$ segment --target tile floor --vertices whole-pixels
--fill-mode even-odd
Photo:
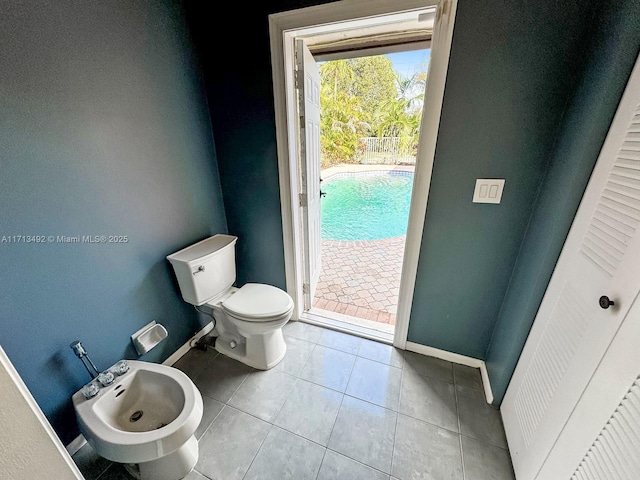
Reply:
[[[464,480],[514,480],[499,411],[485,403],[479,370],[400,350],[382,344],[300,322],[291,322],[284,328],[288,349],[286,357],[276,368],[260,372],[214,351],[191,350],[174,365],[193,379],[203,395],[204,415],[196,434],[199,439],[200,457],[195,469],[185,479],[190,480],[308,479],[387,480],[397,479]],[[100,459],[87,444],[73,458],[88,480],[123,480],[129,478],[122,466]]]

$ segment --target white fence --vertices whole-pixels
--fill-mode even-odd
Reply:
[[[411,150],[411,145],[407,146],[402,142],[400,137],[364,137],[359,139],[358,160],[363,164],[415,164],[416,160],[415,156]]]

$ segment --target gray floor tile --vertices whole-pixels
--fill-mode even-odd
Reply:
[[[367,339],[363,339],[358,352],[358,356],[397,367],[403,367],[403,360],[404,352],[390,345],[385,344]]]
[[[258,371],[214,351],[191,350],[174,365],[192,378],[203,394],[204,412],[202,421],[196,432],[200,447],[200,456],[197,466],[184,480],[297,479],[401,480],[414,479],[441,480],[463,480],[463,463],[465,480],[515,480],[499,411],[486,403],[479,370],[410,352],[403,352],[385,344],[299,322],[292,322],[286,326],[287,356],[272,370]],[[87,445],[72,457],[87,480],[131,480],[124,468],[100,457]],[[456,434],[459,423],[462,436]]]
[[[292,392],[275,420],[274,424],[289,431],[325,446],[327,444],[343,398],[342,394],[333,390],[302,380],[298,380]]]
[[[197,348],[192,348],[176,362],[172,366],[182,371],[186,374],[193,380],[203,369],[206,365],[220,354],[212,348],[208,348],[206,351]]]
[[[510,457],[507,450],[494,446],[483,443],[477,440],[462,436],[462,442],[463,458],[465,474],[465,480],[515,480],[515,478]]]
[[[224,404],[216,400],[206,396],[207,395],[202,395],[203,405],[203,416],[199,426],[196,430],[195,435],[198,440],[215,419],[220,412],[224,406]]]
[[[483,392],[481,391],[458,386],[456,388],[460,425],[460,433],[486,443],[505,448],[507,447],[506,439],[501,417],[499,410],[493,407],[487,403]]]
[[[372,468],[330,450],[327,450],[324,457],[317,480],[389,480],[389,476]]]
[[[332,330],[326,329],[323,333],[318,342],[318,344],[325,346],[351,354],[357,354],[362,342],[361,338],[356,336]]]
[[[298,480],[312,480],[316,478],[326,449],[319,445],[301,437],[273,426],[260,449],[244,479],[245,480],[285,479]]]
[[[275,369],[295,376],[299,376],[307,361],[314,349],[316,344],[293,337],[286,337],[285,340],[287,346],[287,350],[284,358],[278,364]]]
[[[397,413],[381,407],[349,396],[345,396],[338,415],[328,446],[332,450],[386,473],[390,473]]]
[[[254,371],[251,367],[223,355],[218,355],[213,361],[209,362],[205,368],[195,377],[194,382],[202,393],[221,402],[226,403],[251,371]]]
[[[403,480],[415,479],[430,480],[463,480],[463,474],[459,435],[448,430],[437,427],[403,415],[399,415],[393,455],[393,464],[392,475]]]
[[[454,379],[456,385],[475,389],[484,391],[480,370],[479,368],[473,368],[465,365],[453,364]]]
[[[404,369],[412,371],[420,375],[438,379],[452,383],[454,382],[453,375],[453,370],[452,363],[441,359],[406,351],[404,357]]]
[[[225,406],[211,426],[199,441],[199,458],[195,468],[199,472],[213,480],[239,480],[244,477],[261,445],[270,430],[271,425],[250,415],[227,406]]]
[[[265,371],[255,371],[250,374],[232,396],[228,402],[229,405],[271,423],[274,421],[289,395],[292,391],[297,379],[290,375],[273,369]]]
[[[387,365],[364,358],[358,357],[355,362],[345,393],[363,400],[394,410],[398,409],[402,373],[402,369]]]
[[[100,480],[131,480],[133,477],[126,471],[124,467],[120,464],[113,463],[106,471],[105,473],[100,476]]]
[[[198,472],[194,469],[185,477],[184,476],[184,480],[209,480],[204,476]]]
[[[283,335],[289,336],[314,343],[317,343],[321,337],[325,329],[299,321],[289,321],[283,328]]]
[[[78,450],[72,457],[75,463],[85,478],[87,480],[95,480],[111,465],[110,461],[100,457],[90,445],[87,442],[83,447]]]
[[[400,402],[398,412],[412,417],[458,433],[458,421],[456,404],[455,389],[453,384],[433,378],[421,376],[408,369],[403,370],[402,386],[400,394]]]
[[[312,382],[339,391],[344,392],[348,383],[349,379],[356,357],[350,354],[319,345],[317,345],[308,360],[299,377]]]

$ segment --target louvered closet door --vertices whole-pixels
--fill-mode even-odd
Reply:
[[[640,350],[640,296],[635,301],[563,430],[538,475],[540,479],[604,480],[636,480],[640,478]]]
[[[555,270],[501,407],[507,437],[517,478],[523,480],[535,478],[612,340],[640,288],[640,126],[640,69],[637,63],[613,122]],[[600,296],[607,296],[616,304],[604,310],[599,306]]]
[[[571,476],[571,480],[637,480],[640,476],[640,416],[640,379],[637,378],[627,392],[587,451]]]

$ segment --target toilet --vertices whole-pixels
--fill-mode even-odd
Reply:
[[[211,309],[215,321],[215,331],[218,335],[215,342],[215,349],[225,355],[257,369],[266,370],[276,366],[286,355],[286,346],[281,329],[292,316],[294,305],[292,298],[284,291],[274,286],[256,283],[248,283],[239,288],[233,286],[236,280],[235,247],[238,238],[232,235],[216,234],[166,257],[172,266],[178,282],[183,299],[194,306],[204,306]]]
[[[187,375],[174,367],[141,361],[127,360],[128,368],[118,373],[110,384],[102,386],[95,380],[74,394],[72,399],[81,433],[99,456],[120,463],[136,478],[142,480],[176,480],[184,478],[196,466],[199,450],[195,432],[203,416],[203,402],[200,392]],[[93,390],[85,388],[96,385]],[[89,396],[85,391],[93,391]]]

